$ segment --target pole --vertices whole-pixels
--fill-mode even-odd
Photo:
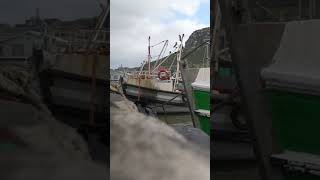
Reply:
[[[193,107],[190,101],[191,97],[190,96],[189,90],[186,84],[187,79],[186,79],[184,71],[186,66],[185,61],[181,61],[181,57],[183,48],[183,39],[184,35],[183,35],[179,37],[180,39],[180,44],[178,48],[177,57],[177,69],[175,82],[174,87],[175,89],[177,85],[178,84],[180,75],[179,75],[181,72],[182,85],[183,83],[185,95],[187,99],[187,102],[191,117],[193,125],[194,128],[198,127],[198,125],[195,120],[195,115],[193,109]],[[180,65],[182,69],[180,72]]]
[[[178,51],[177,57],[177,61],[176,74],[174,86],[174,90],[175,90],[179,81],[180,67],[181,52],[182,41]]]
[[[270,159],[271,155],[279,150],[273,140],[271,131],[264,126],[270,126],[270,120],[268,116],[269,115],[263,103],[265,103],[263,97],[262,97],[259,85],[255,84],[257,79],[259,79],[257,73],[251,69],[249,72],[244,69],[248,66],[247,62],[249,58],[255,57],[249,49],[255,45],[255,40],[248,37],[257,35],[258,32],[248,24],[246,29],[241,29],[240,21],[238,20],[237,15],[232,12],[232,0],[219,0],[219,4],[221,12],[222,22],[223,26],[226,30],[228,41],[230,45],[230,50],[232,59],[232,63],[235,71],[240,90],[248,116],[249,131],[253,138],[253,145],[255,154],[259,163],[259,168],[262,180],[280,180],[284,179],[281,169],[272,166]],[[242,38],[247,40],[246,42],[240,41],[240,35],[246,35]],[[249,68],[256,68],[258,64],[250,64]],[[239,49],[243,50],[240,54]],[[247,48],[238,48],[241,46]],[[241,34],[240,30],[244,30]]]
[[[184,62],[186,61],[179,61],[179,63],[181,63],[182,70],[181,71],[181,75],[182,81],[184,88],[185,95],[187,98],[187,102],[191,117],[192,123],[193,123],[193,127],[195,128],[199,127],[195,120],[195,116],[194,109],[190,101],[191,97],[190,96],[189,90],[186,84],[187,79],[186,78],[184,71],[185,71],[185,64]]]
[[[151,71],[150,73],[151,67],[149,66],[151,66],[150,62],[151,56],[151,52],[150,41],[150,37],[149,35],[148,42],[148,75],[150,79],[151,75]]]

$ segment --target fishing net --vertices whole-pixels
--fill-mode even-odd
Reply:
[[[0,101],[2,117],[0,121],[0,129],[10,131],[19,141],[21,146],[18,146],[33,151],[31,152],[45,153],[51,156],[56,156],[63,157],[70,160],[75,159],[81,159],[86,160],[90,159],[88,147],[86,143],[76,131],[76,130],[55,119],[47,108],[45,104],[43,104],[39,95],[34,92],[31,81],[33,80],[32,73],[25,68],[20,66],[10,65],[2,65],[0,68],[0,89],[1,99]]]
[[[112,180],[124,180],[128,179],[137,180],[169,180],[192,180],[196,179],[203,180],[210,180],[210,157],[208,152],[190,143],[180,134],[171,127],[155,118],[146,116],[138,112],[133,107],[133,103],[124,103],[128,100],[122,100],[123,103],[111,103],[110,136],[111,144],[110,159],[110,176]]]

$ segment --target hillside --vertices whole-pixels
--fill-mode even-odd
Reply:
[[[185,48],[187,49],[191,49],[196,47],[200,45],[204,42],[210,40],[210,28],[208,27],[206,28],[200,29],[195,31],[191,34],[189,38],[185,43]]]
[[[208,27],[206,28],[200,29],[195,31],[190,35],[189,39],[185,42],[185,47],[181,57],[183,57],[188,54],[192,51],[197,47],[210,39],[210,28]],[[206,66],[206,63],[210,64],[205,60],[206,54],[205,56],[206,49],[206,45],[202,46],[192,53],[185,59],[189,68],[201,67]],[[174,59],[175,55],[171,54],[169,58],[163,65],[164,66],[169,67]],[[173,68],[175,68],[175,64],[174,62]],[[155,62],[152,62],[153,66]]]

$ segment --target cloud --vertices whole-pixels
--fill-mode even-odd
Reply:
[[[173,45],[178,39],[178,34],[185,34],[185,41],[194,30],[209,26],[209,21],[207,25],[201,23],[195,18],[202,3],[209,3],[209,0],[138,0],[134,1],[126,0],[117,0],[115,1],[111,1],[110,14],[111,12],[111,36],[110,34],[111,40],[111,68],[119,67],[122,63],[123,66],[134,67],[139,66],[140,64],[147,56],[148,36],[151,35],[151,44],[155,44],[164,40],[169,40],[169,47],[172,47]],[[158,54],[162,46],[157,47],[159,48],[152,49],[154,56]]]

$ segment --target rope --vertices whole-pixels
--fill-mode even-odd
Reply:
[[[162,41],[154,45],[153,45],[149,47],[154,47],[161,44],[167,40],[163,40],[165,41]]]

